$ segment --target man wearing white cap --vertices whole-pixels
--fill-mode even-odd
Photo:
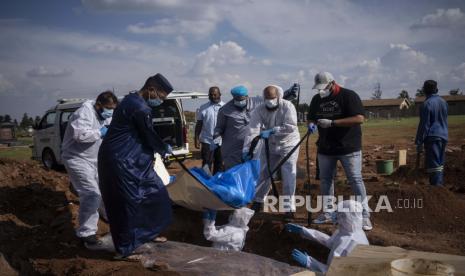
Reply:
[[[371,230],[372,226],[366,197],[366,190],[362,177],[361,168],[362,164],[361,141],[362,134],[360,125],[364,122],[364,109],[360,98],[356,92],[342,87],[336,84],[332,75],[327,72],[320,72],[314,77],[315,85],[312,87],[319,92],[311,100],[307,119],[310,121],[309,130],[315,122],[318,126],[319,138],[317,142],[320,184],[321,193],[324,201],[323,208],[323,213],[312,222],[317,223],[326,223],[332,221],[332,196],[334,196],[334,178],[336,171],[337,160],[341,162],[353,192],[362,201],[363,209],[363,230]]]

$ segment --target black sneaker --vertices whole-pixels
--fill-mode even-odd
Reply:
[[[86,245],[97,245],[101,243],[101,242],[97,237],[95,234],[90,236],[84,237],[82,237],[80,238],[82,242]]]

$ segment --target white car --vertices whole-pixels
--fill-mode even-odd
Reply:
[[[34,126],[32,153],[32,159],[41,161],[46,168],[53,169],[62,164],[61,155],[61,147],[62,141],[70,115],[81,106],[86,99],[63,99],[58,101],[58,104],[47,111],[38,124]],[[172,91],[162,105],[152,108],[153,125],[156,132],[160,135],[164,142],[170,144],[173,149],[173,154],[182,159],[191,158],[192,154],[189,150],[189,145],[187,137],[188,129],[183,110],[182,99],[188,99],[207,98],[209,94],[198,92],[192,92]],[[168,162],[172,161],[172,156],[164,161]]]

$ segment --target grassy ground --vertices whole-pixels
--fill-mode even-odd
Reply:
[[[419,119],[418,117],[411,117],[409,118],[403,118],[399,120],[369,120],[362,125],[363,138],[364,144],[392,144],[401,143],[406,144],[413,143]],[[465,138],[463,128],[465,124],[465,115],[460,115],[456,116],[448,116],[450,142],[460,144],[465,143]],[[11,148],[0,148],[0,158],[11,158],[19,160],[31,159],[31,149],[28,147],[13,147]],[[32,144],[32,137],[21,137],[17,140],[24,146],[28,146]],[[193,142],[193,131],[190,132],[189,138],[190,150],[194,152],[195,148]],[[300,134],[304,135],[306,131],[306,124],[299,125]],[[316,140],[317,135],[311,138],[312,143]]]
[[[27,160],[31,159],[32,154],[31,150],[28,146],[32,145],[33,138],[31,137],[19,137],[17,143],[18,141],[18,146],[13,147],[1,148],[0,149],[0,158],[9,158],[19,160]]]
[[[365,144],[380,144],[413,143],[418,125],[419,119],[418,117],[410,117],[408,118],[402,118],[399,120],[370,120],[365,122],[362,126],[363,140]],[[455,116],[449,116],[448,120],[449,128],[449,140],[454,143],[465,143],[464,139],[465,139],[463,128],[465,124],[465,115],[459,115]],[[306,132],[306,124],[299,126],[299,129],[302,135]],[[315,137],[311,139],[317,139]]]

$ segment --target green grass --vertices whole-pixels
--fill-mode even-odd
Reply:
[[[31,149],[28,147],[12,147],[10,148],[0,148],[0,158],[7,158],[19,160],[30,160],[32,155]]]

